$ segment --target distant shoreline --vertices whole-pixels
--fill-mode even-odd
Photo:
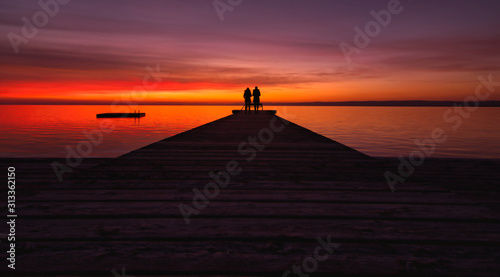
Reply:
[[[358,106],[381,107],[441,107],[464,106],[464,101],[434,101],[414,100],[412,101],[354,101],[332,102],[322,102],[318,101],[314,102],[279,103],[268,102],[270,103],[263,102],[265,106]],[[180,105],[187,106],[239,106],[243,104],[239,102],[235,103],[167,103],[169,102],[151,103],[135,103],[140,106],[159,106],[163,105],[180,106]],[[109,103],[0,103],[0,105],[112,105]],[[500,101],[478,101],[480,107],[500,107]]]

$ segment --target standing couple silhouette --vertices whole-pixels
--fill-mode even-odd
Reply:
[[[250,112],[251,110],[251,98],[253,95],[253,103],[256,114],[258,111],[260,105],[261,107],[260,98],[261,94],[260,91],[257,86],[256,86],[252,93],[250,89],[248,88],[244,91],[245,107],[245,113]]]

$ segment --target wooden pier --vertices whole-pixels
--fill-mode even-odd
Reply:
[[[16,226],[17,250],[15,271],[8,269],[4,262],[0,272],[30,276],[297,276],[292,269],[297,264],[306,275],[305,267],[315,276],[496,276],[500,270],[500,221],[498,205],[500,180],[497,161],[429,161],[416,170],[414,176],[391,192],[383,176],[385,170],[397,168],[396,160],[373,158],[270,113],[260,112],[256,114],[237,113],[152,144],[114,159],[107,159],[78,170],[62,184],[42,176],[50,170],[30,171],[29,167],[19,166],[16,198],[18,215]],[[207,201],[198,195],[200,209],[189,217],[189,225],[178,207],[192,207],[196,191],[203,193]],[[336,244],[333,252],[315,252],[321,240]],[[221,180],[217,194],[214,189],[215,179]],[[230,177],[229,184],[224,185],[225,175]],[[6,167],[11,161],[1,161]]]

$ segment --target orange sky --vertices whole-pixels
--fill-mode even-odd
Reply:
[[[478,75],[492,75],[500,80],[500,20],[497,14],[500,4],[492,1],[442,1],[435,4],[401,1],[401,13],[392,15],[390,24],[373,37],[367,46],[347,59],[340,47],[343,42],[355,47],[356,27],[363,27],[374,19],[371,13],[387,9],[384,1],[360,1],[350,4],[333,1],[316,1],[312,3],[300,1],[247,1],[226,14],[222,22],[209,1],[155,1],[143,2],[127,0],[120,4],[98,1],[73,1],[61,7],[59,12],[26,43],[13,46],[8,34],[23,35],[23,16],[29,17],[41,9],[35,1],[0,4],[0,10],[5,16],[0,29],[8,38],[1,41],[0,58],[0,103],[110,103],[118,101],[130,101],[141,103],[233,103],[242,101],[243,89],[258,85],[262,93],[261,101],[275,103],[328,101],[423,100],[461,101],[476,90]],[[500,100],[499,92],[487,100]]]

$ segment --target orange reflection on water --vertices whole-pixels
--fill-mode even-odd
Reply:
[[[96,113],[116,112],[116,109],[109,105],[80,106],[76,105],[61,106],[37,105],[16,105],[12,106],[2,106],[2,113],[0,113],[0,125],[2,132],[0,139],[0,152],[2,157],[64,157],[68,151],[66,147],[75,147],[80,141],[89,139],[82,133],[100,129],[100,123],[104,120],[109,120],[115,128],[111,133],[104,133],[104,141],[95,147],[89,157],[115,157],[157,141],[231,114],[232,107],[228,106],[143,106],[137,107],[137,111],[146,112],[146,117],[139,119],[127,118],[105,119],[96,119]],[[134,107],[120,106],[123,112],[127,111],[134,112]]]
[[[286,111],[292,114],[290,119],[296,123],[372,156],[385,156],[396,157],[400,155],[407,156],[414,150],[419,150],[415,140],[422,140],[431,138],[433,130],[437,128],[443,129],[448,137],[444,143],[438,144],[432,157],[477,158],[500,158],[500,124],[500,108],[481,107],[476,111],[470,113],[469,118],[462,118],[460,126],[456,131],[452,127],[457,121],[445,121],[444,114],[451,107],[289,107]]]
[[[453,124],[444,120],[442,115],[450,108],[422,107],[305,107],[301,106],[285,107],[281,106],[275,107],[266,106],[265,109],[278,109],[278,115],[330,138],[372,156],[408,156],[410,152],[419,148],[414,141],[430,138],[434,128],[442,128],[448,136],[447,141],[436,146],[436,150],[432,157],[479,158],[500,158],[500,108],[481,108],[470,114],[470,118],[463,118],[460,127],[456,131],[451,128]],[[89,139],[82,132],[99,129],[104,119],[96,119],[96,113],[117,112],[111,105],[93,106],[50,106],[26,105],[24,106],[3,106],[0,115],[0,155],[4,157],[65,157],[68,147],[76,147],[80,141]],[[127,118],[109,119],[114,127],[113,132],[105,133],[102,143],[93,148],[90,157],[115,157],[187,130],[231,114],[231,109],[240,109],[242,106],[144,106],[132,107],[120,106],[121,112],[134,112],[134,109],[146,113],[146,117],[139,119]]]

